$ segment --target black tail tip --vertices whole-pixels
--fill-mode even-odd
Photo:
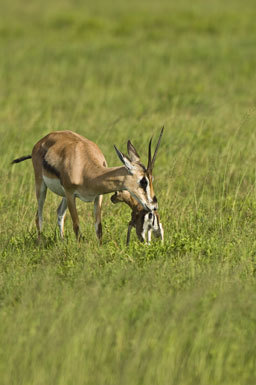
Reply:
[[[28,159],[30,159],[33,157],[30,155],[26,156],[24,156],[16,159],[11,162],[11,165],[13,165],[13,164],[21,162]]]

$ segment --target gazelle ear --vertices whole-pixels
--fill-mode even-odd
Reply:
[[[133,168],[132,161],[131,163],[130,159],[117,149],[118,148],[114,145],[115,150],[119,158],[126,168],[131,175],[133,174],[132,172]]]
[[[127,151],[130,158],[132,162],[138,162],[140,161],[140,157],[137,152],[135,148],[132,144],[130,140],[128,140],[127,145]]]

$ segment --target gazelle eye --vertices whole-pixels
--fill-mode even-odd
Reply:
[[[140,181],[140,187],[145,190],[147,186],[148,183],[146,178],[144,176]]]

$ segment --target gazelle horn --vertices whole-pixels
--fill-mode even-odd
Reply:
[[[151,152],[152,136],[149,143],[148,156],[148,162],[147,171],[150,173],[152,173],[156,157],[160,143],[163,133],[164,129],[164,125],[161,130],[160,134],[155,150],[153,157],[153,160],[151,157]]]

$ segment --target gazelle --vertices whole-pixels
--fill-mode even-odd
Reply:
[[[163,227],[160,221],[160,217],[157,211],[151,212],[146,211],[140,203],[135,199],[132,196],[129,192],[124,190],[125,191],[121,191],[115,192],[115,194],[111,196],[111,200],[114,204],[122,202],[126,203],[132,210],[131,215],[131,219],[128,225],[127,238],[126,244],[129,245],[131,231],[133,227],[136,229],[136,233],[140,241],[143,242],[145,241],[149,244],[151,240],[152,231],[155,237],[161,237],[162,244],[164,240],[164,232]],[[147,240],[145,239],[147,235]]]
[[[104,155],[96,144],[80,135],[71,131],[56,131],[49,134],[36,143],[30,155],[16,159],[11,163],[18,163],[24,160],[32,158],[35,177],[36,194],[38,205],[36,217],[36,223],[39,240],[42,230],[43,214],[43,208],[46,196],[47,188],[63,198],[57,210],[59,228],[62,239],[64,234],[64,220],[67,208],[70,212],[73,224],[73,229],[78,240],[80,238],[79,223],[75,199],[79,198],[86,202],[94,202],[95,226],[97,236],[101,244],[102,236],[101,213],[102,195],[121,190],[128,190],[140,203],[146,211],[155,211],[158,206],[152,183],[152,172],[163,131],[162,127],[153,158],[151,156],[151,147],[152,137],[149,143],[148,160],[147,168],[144,167],[136,150],[129,140],[127,144],[128,156],[125,155],[114,146],[117,154],[124,166],[108,168]]]

